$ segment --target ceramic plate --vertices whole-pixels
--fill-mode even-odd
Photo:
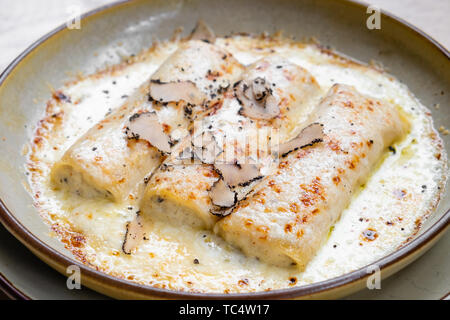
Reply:
[[[377,60],[408,86],[425,105],[430,106],[439,103],[441,108],[432,110],[436,128],[450,124],[450,81],[449,52],[432,39],[413,27],[389,15],[382,14],[380,30],[368,30],[366,26],[366,6],[352,1],[318,0],[208,0],[138,0],[117,3],[93,11],[83,16],[80,30],[69,30],[62,26],[39,40],[16,59],[0,77],[0,212],[0,220],[8,230],[37,256],[52,267],[64,274],[68,265],[77,265],[81,268],[83,284],[97,291],[116,298],[333,298],[344,296],[363,288],[368,275],[365,268],[325,281],[306,286],[268,292],[245,294],[195,294],[175,292],[141,285],[114,278],[79,264],[61,243],[49,236],[49,231],[32,205],[32,200],[25,187],[26,181],[22,148],[31,135],[33,126],[42,114],[44,106],[33,103],[35,98],[45,101],[50,95],[47,83],[60,88],[68,79],[67,72],[89,74],[106,63],[118,63],[121,58],[117,52],[117,43],[122,42],[123,54],[133,54],[150,45],[155,37],[162,39],[168,39],[176,27],[181,26],[190,31],[200,17],[215,28],[217,35],[224,35],[234,31],[260,33],[264,31],[272,32],[281,29],[287,34],[300,39],[313,36],[321,42],[361,61]],[[448,190],[441,200],[440,204],[415,239],[400,249],[376,262],[382,268],[382,277],[388,277],[416,259],[432,246],[444,233],[448,226],[450,218],[450,195]],[[444,136],[446,150],[450,153],[450,136]]]

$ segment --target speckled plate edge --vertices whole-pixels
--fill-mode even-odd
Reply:
[[[90,268],[60,253],[47,245],[34,235],[18,221],[0,199],[0,221],[6,228],[12,234],[32,252],[51,267],[64,274],[68,265],[76,265],[80,267],[83,277],[83,284],[97,291],[116,298],[133,298],[178,299],[271,299],[310,298],[335,298],[344,296],[364,287],[368,274],[365,267],[335,278],[309,285],[293,288],[263,292],[236,294],[217,294],[180,292],[146,286],[116,278]],[[373,263],[380,267],[383,278],[386,278],[415,260],[433,246],[449,227],[450,219],[450,208],[445,214],[424,232],[396,251]],[[47,40],[66,29],[66,25],[61,25],[35,42],[13,61],[0,76],[0,86],[21,62],[25,58]],[[429,43],[449,60],[450,54],[442,45],[419,29],[398,17],[382,11],[382,17],[401,25]],[[30,299],[27,295],[21,292],[4,277],[0,275],[0,283],[11,298],[22,299]],[[81,16],[81,19],[86,19],[94,16],[110,8],[115,8],[134,1],[127,0],[112,3],[93,10]],[[350,6],[368,7],[365,3],[349,0],[343,0]]]

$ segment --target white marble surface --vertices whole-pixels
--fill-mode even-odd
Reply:
[[[50,30],[70,19],[72,11],[71,7],[78,6],[83,12],[113,1],[105,0],[0,0],[0,72],[19,54],[33,42]],[[408,267],[381,283],[381,290],[365,290],[350,297],[357,299],[438,299],[450,292],[450,233],[447,233],[433,248],[418,260]],[[370,0],[371,4],[376,5],[404,19],[422,29],[446,47],[450,48],[450,21],[448,17],[450,10],[450,0]]]
[[[450,12],[450,0],[362,0],[368,3],[375,5],[401,18],[414,25],[425,32],[439,42],[448,49],[450,48],[450,21],[448,16]]]

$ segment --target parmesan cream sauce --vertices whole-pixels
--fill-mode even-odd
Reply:
[[[143,83],[177,47],[176,41],[159,44],[134,58],[132,62],[120,68],[111,68],[67,85],[60,90],[71,99],[71,103],[53,104],[45,116],[64,111],[61,124],[50,126],[39,145],[31,143],[31,151],[29,155],[30,185],[38,208],[43,218],[58,231],[62,230],[79,233],[87,239],[81,247],[74,248],[87,264],[111,275],[161,288],[199,292],[244,292],[268,290],[304,285],[332,278],[365,266],[394,251],[416,233],[422,222],[437,204],[447,176],[446,157],[440,138],[434,129],[428,111],[403,84],[391,76],[373,67],[360,64],[321,49],[316,44],[303,44],[285,40],[260,37],[235,36],[217,39],[217,44],[229,51],[241,62],[247,65],[269,54],[279,54],[306,69],[315,77],[325,93],[336,82],[353,85],[362,93],[388,101],[404,110],[411,124],[411,132],[386,155],[382,163],[356,195],[331,231],[327,241],[302,273],[293,268],[275,267],[245,256],[209,231],[173,227],[144,217],[149,239],[142,242],[134,254],[126,255],[121,250],[127,222],[133,218],[138,210],[138,186],[128,203],[118,204],[103,200],[88,200],[52,189],[49,176],[51,167],[78,138],[113,109],[118,107],[133,90]],[[63,241],[68,232],[54,232]]]

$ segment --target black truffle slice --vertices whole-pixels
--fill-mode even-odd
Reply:
[[[323,125],[318,123],[313,123],[306,127],[294,138],[289,141],[279,145],[278,148],[278,156],[284,157],[293,151],[310,146],[323,141],[324,134],[323,131]]]
[[[126,134],[128,139],[145,140],[161,151],[165,153],[170,153],[171,147],[171,143],[170,138],[164,131],[163,126],[159,122],[156,112],[144,112],[142,113],[137,113],[130,117],[129,122],[126,129]]]
[[[280,110],[278,104],[278,99],[273,94],[270,84],[268,84],[264,78],[259,77],[250,82],[240,81],[234,88],[235,95],[242,107],[239,112],[240,114],[248,117],[254,119],[270,120],[270,119],[274,118],[280,114]]]
[[[123,244],[122,249],[124,253],[130,255],[136,248],[140,242],[145,236],[141,214],[137,213],[135,218],[131,221],[127,223],[126,228],[126,232]]]
[[[189,40],[200,40],[205,41],[210,43],[214,43],[216,38],[214,33],[212,29],[202,20],[198,20],[197,24],[196,25],[191,33],[189,37]]]
[[[164,103],[173,102],[177,102],[181,100],[191,104],[196,105],[202,104],[205,99],[205,94],[197,88],[196,84],[190,81],[182,81],[164,82],[157,80],[152,80],[150,84],[149,90],[149,94],[151,98],[155,101]]]

